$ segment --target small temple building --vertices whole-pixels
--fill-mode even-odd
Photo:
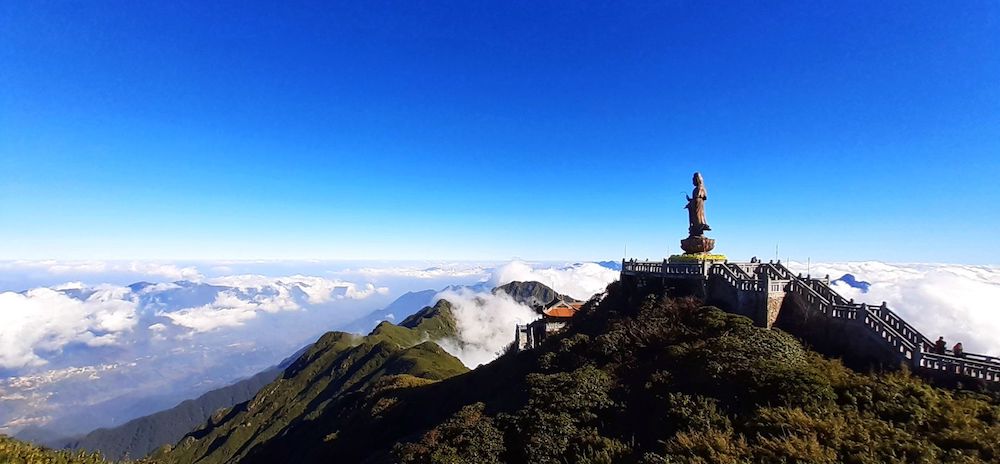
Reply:
[[[517,351],[535,348],[550,334],[557,332],[563,329],[568,321],[573,318],[585,302],[569,301],[557,298],[540,308],[541,318],[525,325],[518,325],[516,329],[515,344]]]

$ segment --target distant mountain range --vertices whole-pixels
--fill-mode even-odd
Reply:
[[[208,421],[216,411],[242,403],[254,397],[261,388],[282,376],[285,370],[310,349],[311,345],[291,356],[275,367],[225,387],[214,390],[165,410],[135,419],[117,427],[97,429],[83,436],[70,439],[52,439],[35,430],[36,436],[29,435],[18,437],[56,448],[76,449],[101,452],[105,457],[116,460],[124,458],[141,458],[162,445],[175,443],[196,427]],[[389,321],[402,319],[398,327],[417,329],[433,340],[454,335],[455,329],[450,303],[444,300],[432,302],[432,298],[440,292],[433,290],[405,293],[381,310],[375,311],[348,326],[349,331],[371,331],[375,338],[395,331]],[[569,301],[576,301],[538,282],[512,282],[492,289],[493,294],[504,293],[526,306],[544,305],[557,298]],[[444,290],[458,291],[467,287],[449,287]],[[475,289],[481,291],[481,286]]]
[[[853,288],[859,289],[863,292],[867,292],[871,285],[869,282],[857,280],[855,276],[851,274],[845,274],[838,279],[832,281],[831,283],[843,283]]]
[[[617,271],[621,271],[621,261],[600,261],[595,263],[609,269]]]
[[[265,444],[295,441],[296,430],[312,428],[318,419],[329,414],[354,416],[372,391],[385,392],[427,384],[468,371],[460,361],[446,352],[431,340],[455,336],[456,326],[450,302],[441,299],[433,306],[428,306],[402,321],[399,326],[383,321],[368,336],[360,337],[342,332],[330,332],[322,337],[275,381],[262,389],[253,400],[216,414],[202,427],[192,432],[174,446],[165,448],[152,455],[157,462],[206,463],[236,462],[246,459]],[[325,429],[327,440],[335,440],[340,436],[347,438],[355,434],[351,429]],[[365,405],[363,411],[372,406],[376,410],[392,408],[392,399],[377,404]],[[289,458],[277,458],[267,462],[298,462]],[[348,455],[339,459],[344,462],[357,462]]]
[[[274,277],[242,275],[207,279],[198,282],[180,281],[159,283],[139,282],[126,286],[84,284],[77,282],[19,292],[15,301],[22,301],[24,317],[37,318],[34,324],[41,333],[33,341],[13,340],[16,351],[38,356],[42,361],[22,367],[2,368],[0,404],[0,431],[50,444],[60,437],[78,436],[100,427],[114,427],[254,374],[318,336],[323,328],[340,326],[369,311],[374,306],[361,300],[381,296],[381,288],[326,278],[305,276]],[[61,309],[59,320],[48,321],[29,310],[34,304]],[[281,337],[259,337],[259,333],[281,333]]]
[[[453,291],[457,292],[466,291],[481,292],[490,291],[495,294],[502,292],[508,294],[517,302],[532,307],[539,304],[543,305],[551,302],[555,298],[561,298],[567,301],[577,301],[567,296],[559,294],[550,288],[538,282],[521,282],[515,281],[489,290],[488,284],[482,283],[470,286],[449,286],[439,290],[428,289],[419,291],[407,292],[382,309],[376,310],[344,327],[344,331],[362,334],[366,334],[381,322],[386,321],[394,323],[403,319],[424,307],[434,304],[433,297],[441,292]]]
[[[541,283],[532,281],[526,282],[514,281],[497,287],[492,290],[493,294],[504,293],[510,296],[517,302],[532,308],[537,308],[546,305],[556,299],[561,299],[568,302],[576,302],[577,300],[558,293],[549,287]]]
[[[69,440],[60,444],[48,444],[56,448],[97,451],[107,458],[114,460],[143,457],[155,449],[165,444],[174,443],[194,428],[208,420],[213,413],[222,408],[227,408],[251,399],[260,389],[280,376],[282,371],[310,347],[306,346],[274,367],[225,387],[210,391],[194,399],[184,401],[169,409],[135,419],[117,427],[97,429],[81,437]]]
[[[17,434],[17,438],[59,449],[76,449],[101,452],[108,459],[141,458],[162,445],[174,443],[197,426],[202,424],[217,410],[234,406],[251,398],[263,387],[280,376],[283,370],[307,350],[307,346],[272,368],[267,369],[253,376],[208,392],[194,399],[184,401],[171,408],[137,418],[119,426],[98,429],[79,437],[69,438],[58,437],[46,429],[36,427],[28,428]],[[403,319],[428,306],[432,297],[439,292],[433,290],[405,293],[387,306],[368,315],[349,325],[346,330],[352,332],[370,332],[381,321]],[[135,291],[141,291],[152,284],[142,282],[129,286]],[[184,286],[191,291],[200,293],[205,291],[203,286]]]
[[[383,321],[396,322],[433,303],[431,300],[439,291],[429,289],[415,292],[407,292],[382,309],[377,310],[345,326],[344,331],[362,334],[366,334]]]
[[[244,402],[251,398],[263,387],[280,376],[282,369],[273,368],[229,386],[207,392],[195,399],[185,401],[172,408],[132,420],[118,427],[97,429],[78,439],[72,440],[58,448],[98,451],[104,456],[113,460],[142,457],[163,444],[176,442],[195,427],[205,422],[216,410]]]

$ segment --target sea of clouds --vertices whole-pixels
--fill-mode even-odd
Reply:
[[[458,340],[443,340],[439,342],[442,348],[458,358],[467,366],[471,368],[490,362],[513,341],[515,326],[526,324],[538,318],[538,314],[528,306],[520,304],[504,293],[493,294],[489,289],[515,281],[537,281],[564,295],[580,300],[586,300],[595,294],[603,292],[608,284],[618,279],[619,272],[594,263],[576,263],[571,265],[545,267],[522,261],[513,261],[496,268],[492,273],[485,288],[478,290],[467,288],[449,289],[438,294],[435,299],[445,299],[452,303],[459,335]]]
[[[64,434],[79,433],[98,426],[115,425],[258,372],[280,361],[327,331],[340,329],[389,303],[404,292],[453,289],[444,295],[455,299],[461,337],[444,343],[469,366],[487,361],[513,338],[513,325],[538,317],[527,308],[489,293],[489,288],[514,280],[538,280],[574,297],[587,297],[618,276],[616,272],[594,264],[557,265],[516,261],[507,263],[400,263],[239,261],[180,263],[144,262],[112,262],[0,261],[0,433],[11,433],[24,426],[45,426]],[[466,304],[477,296],[485,305]]]
[[[798,272],[837,279],[851,273],[857,280],[871,283],[867,291],[853,287],[843,282],[835,282],[833,288],[844,297],[871,304],[886,302],[887,306],[932,340],[942,335],[951,344],[961,341],[966,351],[1000,356],[1000,267],[948,264],[890,264],[878,262],[848,262],[844,263],[792,263],[789,267]]]
[[[507,262],[460,263],[277,261],[183,262],[86,262],[28,261],[0,262],[0,433],[10,433],[26,426],[47,426],[61,433],[79,433],[98,426],[115,425],[258,372],[280,361],[327,331],[341,329],[376,312],[407,291],[438,291],[428,305],[442,297],[453,303],[459,335],[439,344],[471,368],[493,360],[513,339],[515,325],[528,323],[539,315],[505,295],[494,295],[490,289],[514,281],[538,281],[569,297],[586,300],[618,278],[618,271],[593,263],[538,263],[515,260]],[[1000,356],[1000,268],[984,265],[852,263],[790,263],[794,270],[838,278],[847,273],[872,284],[866,291],[838,281],[834,288],[845,297],[874,304],[884,302],[929,337],[944,335],[950,342],[963,341],[967,350]],[[415,312],[421,302],[405,310]]]

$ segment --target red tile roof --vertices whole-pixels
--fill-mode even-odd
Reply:
[[[577,311],[581,308],[584,303],[580,302],[574,303],[569,303],[562,301],[556,301],[547,308],[543,310],[543,314],[548,317],[565,318],[570,318],[574,316]]]

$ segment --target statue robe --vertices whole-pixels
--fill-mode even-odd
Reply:
[[[707,221],[705,217],[705,208],[704,204],[707,199],[707,192],[704,185],[699,185],[694,188],[690,201],[687,206],[689,213],[689,224],[692,228],[697,227],[702,229],[707,228]]]

